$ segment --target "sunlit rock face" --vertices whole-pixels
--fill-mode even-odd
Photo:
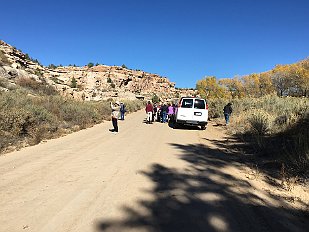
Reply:
[[[59,93],[64,96],[81,100],[105,100],[110,98],[133,99],[140,95],[146,99],[151,99],[155,94],[163,101],[177,98],[181,96],[187,96],[196,94],[195,90],[183,89],[175,89],[175,83],[171,82],[165,77],[155,74],[148,73],[140,70],[134,70],[118,66],[96,65],[90,65],[81,67],[71,66],[62,66],[58,67],[52,66],[47,67],[43,66],[19,50],[0,40],[0,77],[10,79],[12,83],[20,78],[30,78],[36,81],[45,83],[54,86]]]

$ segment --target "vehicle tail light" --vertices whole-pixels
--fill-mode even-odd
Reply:
[[[178,108],[181,108],[181,101],[179,101],[178,106]]]
[[[209,108],[207,102],[205,108],[207,111],[208,109]]]

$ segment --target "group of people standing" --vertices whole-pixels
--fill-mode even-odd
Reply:
[[[176,109],[176,105],[175,104],[157,103],[152,104],[149,100],[148,102],[145,109],[147,115],[147,119],[146,124],[150,124],[155,121],[163,123],[172,122],[175,120]],[[119,131],[118,124],[118,119],[120,120],[124,120],[125,113],[126,111],[125,104],[121,102],[117,101],[113,104],[111,101],[110,105],[112,110],[111,117],[112,115],[112,121],[113,129],[110,129],[111,132],[117,132]],[[224,108],[223,111],[226,123],[226,125],[228,125],[230,116],[232,113],[232,103],[228,103]]]
[[[146,123],[149,124],[150,124],[155,121],[163,123],[166,123],[175,119],[176,107],[176,105],[175,104],[157,103],[152,104],[149,100],[148,102],[145,109],[147,115],[147,119]]]

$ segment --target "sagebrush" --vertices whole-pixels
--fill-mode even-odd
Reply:
[[[110,101],[86,102],[63,98],[63,97],[57,94],[52,94],[46,95],[46,88],[31,81],[29,82],[23,82],[24,86],[31,91],[29,95],[29,90],[19,89],[15,91],[0,92],[0,152],[11,146],[23,146],[26,144],[36,144],[45,139],[59,136],[61,134],[85,128],[101,122],[110,119]],[[143,106],[143,102],[137,100],[135,101],[125,101],[127,112],[133,112],[139,109]],[[33,94],[33,90],[40,94]]]
[[[300,97],[279,97],[275,95],[268,95],[260,98],[251,98],[233,99],[233,111],[229,128],[230,132],[243,140],[252,147],[252,151],[261,154],[273,157],[277,160],[286,164],[286,166],[299,171],[306,171],[309,167],[309,99]],[[223,107],[228,101],[224,99],[212,100],[209,109],[211,115],[219,116],[223,117]]]

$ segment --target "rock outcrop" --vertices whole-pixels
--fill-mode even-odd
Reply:
[[[165,77],[137,70],[133,70],[117,66],[98,65],[90,67],[86,66],[82,67],[68,66],[62,67],[46,67],[33,60],[27,55],[6,43],[0,40],[0,76],[13,80],[20,78],[30,78],[37,81],[43,81],[55,87],[60,94],[65,96],[83,100],[99,100],[111,98],[127,99],[144,98],[150,99],[155,94],[163,100],[175,98],[184,95],[191,95],[196,94],[195,90],[183,89],[175,89],[175,83],[171,82]]]

